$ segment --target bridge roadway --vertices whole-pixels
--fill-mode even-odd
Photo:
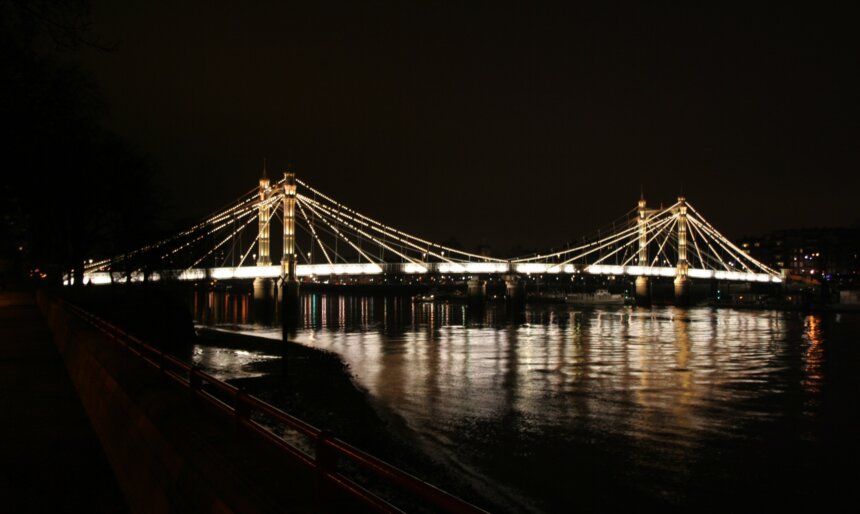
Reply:
[[[565,274],[570,275],[582,273],[594,275],[676,277],[677,267],[655,267],[604,265],[585,265],[542,263],[472,262],[411,262],[407,263],[350,263],[297,265],[296,272],[298,278],[320,276],[373,276],[386,274],[397,275],[420,275],[429,273],[473,275],[502,274],[512,273],[528,275],[533,274]],[[282,271],[281,265],[262,266],[198,268],[150,273],[148,280],[159,281],[163,275],[184,281],[194,281],[210,279],[223,280],[265,278],[280,278]],[[692,268],[687,271],[690,278],[697,279],[770,283],[782,283],[782,278],[763,273],[712,270]],[[110,272],[85,272],[83,282],[95,284],[123,283],[128,279],[124,273],[114,272],[112,281]],[[130,278],[133,283],[145,280],[143,272],[132,272]]]

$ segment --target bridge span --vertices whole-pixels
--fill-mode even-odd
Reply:
[[[66,277],[68,285],[77,280],[94,285],[172,279],[183,281],[220,280],[254,280],[254,293],[266,296],[276,283],[285,290],[283,298],[297,297],[300,281],[336,276],[417,276],[433,274],[466,276],[474,282],[491,275],[503,275],[511,293],[522,289],[515,285],[522,275],[595,275],[636,277],[636,296],[641,299],[648,297],[651,278],[674,278],[676,299],[688,297],[691,279],[775,284],[783,282],[784,275],[751,257],[717,230],[682,196],[669,207],[649,208],[643,197],[611,231],[563,245],[560,250],[509,258],[484,255],[442,245],[405,232],[356,211],[302,181],[291,172],[284,172],[283,178],[273,183],[264,175],[258,187],[188,229],[147,246],[99,260],[90,260],[76,277]],[[282,238],[271,239],[272,227],[281,228]],[[280,253],[279,265],[272,259]]]
[[[296,275],[300,278],[322,278],[332,276],[364,276],[437,274],[470,276],[514,273],[526,275],[538,274],[561,275],[572,275],[581,274],[622,276],[677,277],[676,267],[657,267],[601,265],[560,265],[535,263],[426,263],[382,263],[301,264],[296,266]],[[254,279],[258,277],[276,279],[281,277],[281,267],[277,265],[261,266],[178,269],[152,273],[147,276],[141,271],[135,271],[128,275],[122,272],[85,272],[83,281],[97,285],[113,283],[141,282],[145,280],[160,281],[162,276],[181,281],[226,280]],[[729,281],[771,283],[782,283],[782,278],[765,273],[756,273],[690,268],[687,273],[690,278]]]

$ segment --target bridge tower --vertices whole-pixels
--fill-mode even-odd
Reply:
[[[643,194],[638,203],[638,232],[639,238],[638,265],[644,268],[648,262],[647,218],[648,214],[646,206],[646,202]],[[635,293],[636,303],[640,305],[649,305],[651,300],[650,293],[650,280],[648,276],[641,275],[636,278],[635,285]]]
[[[298,319],[299,308],[299,284],[296,273],[297,257],[295,241],[296,180],[295,173],[284,171],[283,221],[283,255],[281,263],[281,293],[282,319],[284,327],[294,326]]]
[[[256,266],[261,267],[271,266],[270,251],[270,236],[269,221],[271,213],[270,204],[265,201],[269,199],[272,192],[264,163],[263,176],[259,181],[258,231],[258,252]],[[269,278],[258,276],[253,283],[254,313],[255,323],[270,324],[272,315],[272,304],[274,296],[274,282]]]
[[[676,276],[674,281],[675,299],[677,305],[684,305],[689,301],[690,287],[690,280],[688,276],[689,265],[687,259],[687,207],[685,197],[681,196],[678,199],[678,220],[677,224],[678,230],[678,259],[676,272]]]
[[[271,265],[270,252],[270,239],[269,220],[271,212],[270,205],[265,202],[269,197],[271,193],[271,189],[269,180],[265,175],[265,170],[264,175],[259,182],[259,197],[260,203],[258,207],[258,228],[259,230],[257,266],[267,266]]]

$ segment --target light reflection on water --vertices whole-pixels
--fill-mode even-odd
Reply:
[[[551,466],[567,454],[561,444],[592,452],[614,465],[613,477],[626,477],[647,492],[681,506],[701,485],[687,483],[684,478],[701,466],[728,466],[717,474],[731,475],[733,471],[724,453],[745,452],[775,434],[799,445],[820,439],[822,429],[816,425],[820,411],[825,339],[822,316],[770,311],[743,311],[669,307],[576,309],[565,305],[530,307],[524,313],[509,315],[499,306],[476,315],[460,305],[413,304],[406,299],[305,295],[303,301],[304,324],[293,337],[298,343],[335,352],[345,360],[356,378],[381,404],[403,417],[410,427],[472,479],[501,484],[537,510],[557,511],[567,505],[569,490]],[[222,368],[226,376],[241,372],[246,356],[214,354],[207,364]],[[526,472],[502,472],[487,452],[512,453],[509,466],[538,462]],[[767,471],[769,457],[758,463],[753,459],[740,474]],[[803,474],[818,464],[799,457],[792,473]],[[280,339],[281,329],[243,328],[258,335]],[[523,473],[540,476],[540,485],[531,486]],[[723,450],[730,441],[741,441],[742,449]],[[536,441],[550,441],[553,448],[534,448]],[[530,460],[520,460],[523,450]]]
[[[195,345],[192,350],[192,363],[209,371],[216,378],[220,380],[260,377],[263,373],[251,370],[253,364],[264,361],[279,358],[259,351],[251,351],[223,348],[219,348],[201,345]]]

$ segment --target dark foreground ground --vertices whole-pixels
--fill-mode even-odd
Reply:
[[[251,351],[264,349],[271,354],[273,344],[279,348],[279,358],[254,364],[248,371],[259,373],[261,377],[229,380],[233,384],[299,418],[365,451],[479,506],[494,511],[499,510],[492,499],[478,494],[468,485],[456,479],[408,428],[402,418],[374,404],[372,397],[354,383],[348,368],[337,355],[296,344],[207,329],[195,331],[190,315],[175,292],[156,288],[139,288],[133,291],[91,290],[61,291],[66,299],[122,327],[153,345],[158,346],[191,363],[195,345]],[[396,492],[359,470],[352,469],[351,477],[409,512],[426,512],[423,502]],[[312,455],[314,450],[299,436],[283,431],[286,439]],[[344,469],[350,470],[349,464],[341,464]],[[217,372],[204,366],[204,371]]]
[[[123,513],[128,511],[119,487],[67,373],[66,369],[31,293],[0,292],[0,414],[0,512],[8,513],[77,512],[100,513]]]

